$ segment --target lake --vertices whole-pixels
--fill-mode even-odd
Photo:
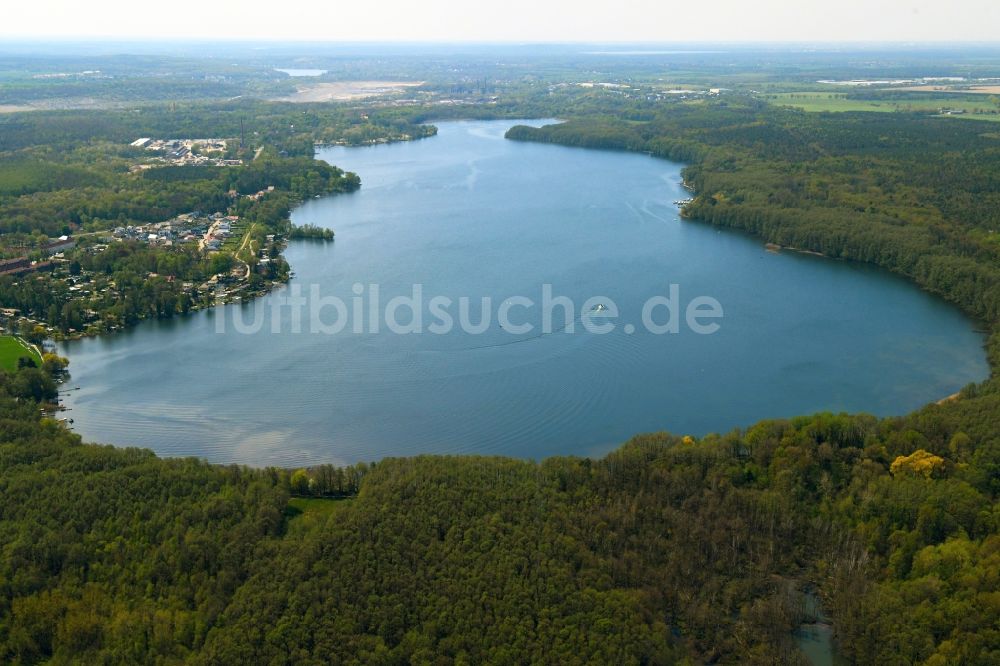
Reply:
[[[363,187],[355,193],[310,200],[293,213],[293,221],[335,228],[336,242],[293,241],[285,254],[296,275],[288,285],[253,303],[223,307],[164,322],[146,322],[126,333],[64,344],[75,387],[66,397],[75,430],[91,441],[148,447],[163,455],[262,465],[336,464],[415,454],[492,454],[536,458],[561,454],[599,455],[639,432],[662,430],[697,435],[820,410],[902,414],[988,376],[981,333],[957,309],[900,279],[872,267],[790,252],[769,253],[759,239],[678,218],[681,165],[643,155],[506,141],[502,136],[512,121],[441,122],[438,136],[418,141],[356,148],[336,147],[319,150],[318,157],[361,175]],[[357,325],[374,309],[371,285],[378,285],[380,304],[412,292],[419,283],[423,299],[471,297],[470,322],[479,322],[480,297],[491,297],[493,318],[483,333],[429,331],[409,335]],[[695,297],[710,297],[723,309],[713,334],[698,333],[684,322],[677,333],[658,334],[641,324],[643,305],[676,289],[678,317]],[[313,289],[323,298],[362,305],[361,317],[337,334],[296,326],[288,296]],[[561,326],[559,308],[550,334],[541,334],[543,285],[573,302],[572,333]],[[601,334],[585,330],[583,323],[611,322],[609,307],[582,306],[591,296],[618,309],[613,332]],[[257,315],[268,323],[255,332],[244,331]],[[653,310],[658,325],[669,317],[666,306]],[[509,306],[506,327],[495,321],[502,306]],[[535,326],[531,333],[517,333],[523,323]],[[403,307],[395,321],[408,321]]]
[[[327,73],[328,70],[322,69],[280,68],[276,68],[275,71],[281,72],[293,77],[317,77]]]

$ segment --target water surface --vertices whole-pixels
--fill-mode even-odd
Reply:
[[[281,72],[293,77],[317,77],[327,73],[328,70],[322,69],[283,68],[275,68],[275,71]]]
[[[373,147],[324,149],[318,156],[361,175],[360,192],[309,201],[294,213],[293,220],[335,228],[336,243],[293,242],[286,252],[298,286],[316,285],[350,303],[353,285],[379,283],[383,302],[421,282],[425,295],[492,297],[497,304],[517,294],[540,300],[542,283],[581,304],[592,295],[612,298],[622,313],[612,334],[560,333],[522,341],[493,323],[483,335],[398,335],[385,331],[330,335],[290,332],[288,310],[282,310],[279,332],[217,334],[215,318],[241,312],[249,322],[260,307],[267,314],[289,287],[251,304],[228,306],[167,322],[149,322],[121,335],[66,344],[76,390],[67,399],[76,428],[87,440],[149,447],[164,455],[198,455],[217,462],[293,465],[349,462],[423,453],[479,453],[530,457],[602,453],[638,432],[661,430],[698,434],[821,410],[902,414],[988,376],[981,336],[958,310],[893,276],[866,266],[791,253],[769,254],[758,239],[679,219],[674,201],[688,196],[680,186],[680,165],[641,155],[506,141],[508,121],[442,123],[436,138]],[[683,302],[704,294],[721,302],[725,315],[715,335],[624,333],[623,323],[637,323],[644,300],[667,291],[677,283]],[[538,309],[512,317],[539,323]]]

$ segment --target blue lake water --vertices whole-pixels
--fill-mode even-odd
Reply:
[[[295,212],[292,220],[335,228],[336,243],[294,241],[285,253],[296,275],[289,285],[254,303],[222,307],[167,322],[147,322],[122,335],[65,344],[76,390],[66,398],[76,428],[87,440],[151,448],[162,455],[197,455],[215,462],[288,465],[349,462],[423,453],[477,453],[539,458],[559,454],[601,454],[638,432],[661,430],[698,434],[821,410],[902,414],[988,376],[981,335],[958,310],[894,276],[870,267],[788,252],[769,253],[759,239],[679,218],[674,201],[688,196],[679,183],[681,166],[643,155],[514,142],[502,139],[510,121],[443,122],[436,138],[372,147],[323,149],[318,157],[360,174],[364,187],[355,193],[309,201]],[[367,300],[371,284],[378,284],[382,304],[421,285],[424,299],[472,297],[470,320],[478,323],[480,297],[491,297],[493,318],[485,333],[397,334],[384,328],[326,334],[295,329],[290,307],[279,307],[274,331],[270,323],[275,304],[298,289],[353,304],[356,284]],[[640,312],[648,298],[668,295],[675,284],[682,307],[699,295],[715,298],[724,310],[717,333],[702,336],[681,325],[679,333],[656,335],[642,327]],[[538,336],[544,284],[576,304],[574,333],[558,330],[563,311],[555,309],[553,334]],[[613,333],[597,334],[584,331],[580,311],[585,300],[599,295],[619,308]],[[532,334],[514,334],[495,322],[498,305],[518,295],[535,300],[535,308],[511,308],[511,321],[536,325]],[[233,316],[250,323],[258,313],[268,322],[259,333],[237,333]]]

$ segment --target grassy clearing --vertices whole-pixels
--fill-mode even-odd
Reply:
[[[9,371],[16,371],[18,359],[22,357],[30,357],[40,366],[42,362],[41,357],[36,350],[27,343],[15,336],[7,335],[2,335],[0,338],[0,368]]]
[[[291,497],[288,502],[287,515],[292,518],[323,518],[341,510],[351,504],[353,498],[313,498]]]
[[[294,497],[289,499],[288,505],[293,512],[297,511],[296,515],[326,515],[332,513],[342,506],[350,502],[350,499],[336,498],[310,498]]]
[[[301,535],[322,527],[327,521],[330,516],[348,509],[353,503],[353,498],[308,498],[294,497],[289,499],[285,514],[289,520],[288,527],[290,535]]]
[[[847,112],[856,111],[879,112],[937,112],[943,109],[962,111],[965,113],[948,117],[1000,120],[997,106],[986,98],[959,99],[934,97],[930,96],[924,99],[869,100],[848,98],[845,93],[822,92],[791,92],[762,95],[764,99],[774,104],[799,108],[808,112]]]
[[[860,111],[893,112],[899,110],[898,105],[891,101],[849,99],[842,93],[810,92],[796,92],[792,93],[780,93],[765,95],[764,99],[776,105],[791,106],[810,112],[839,112]],[[935,109],[940,108],[940,104]]]

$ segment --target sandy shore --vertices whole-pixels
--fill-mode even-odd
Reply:
[[[935,404],[940,405],[950,402],[958,400],[960,396],[960,392],[956,392],[937,401]]]
[[[788,251],[820,257],[831,259],[835,259],[835,257],[831,257],[820,252],[788,246],[784,246],[770,242],[769,242],[764,245],[766,251],[773,253],[778,253],[782,251]]]

